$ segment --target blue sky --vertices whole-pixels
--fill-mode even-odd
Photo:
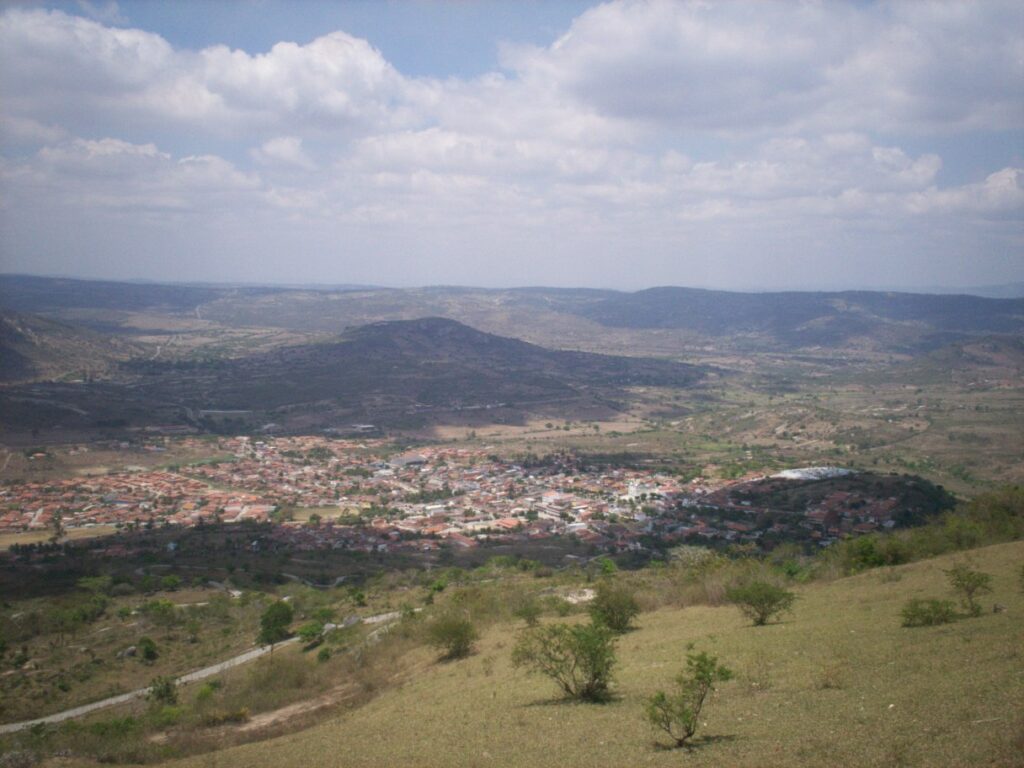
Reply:
[[[320,0],[212,2],[208,0],[176,0],[172,2],[140,2],[120,2],[117,11],[122,23],[156,31],[176,46],[197,49],[220,43],[255,53],[266,51],[282,39],[306,44],[329,30],[340,29],[366,39],[402,72],[410,76],[471,77],[499,68],[498,46],[505,41],[543,45],[551,44],[592,3],[525,0],[514,2],[446,2],[422,0],[349,0],[343,3]],[[73,13],[85,10],[79,2],[53,5]],[[97,2],[94,7],[102,13],[104,5]]]
[[[572,285],[633,289],[668,284],[741,289],[958,286],[1024,281],[1024,5],[1016,2],[706,3],[665,0],[617,0],[613,2],[194,2],[9,2],[0,6],[0,270],[112,278],[385,284]]]

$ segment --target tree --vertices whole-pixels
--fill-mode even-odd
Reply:
[[[731,670],[719,664],[717,658],[703,653],[687,653],[687,666],[674,679],[676,689],[667,694],[659,690],[645,703],[645,717],[652,726],[668,734],[675,742],[675,747],[681,747],[695,734],[706,697],[715,687],[715,683],[729,680],[732,676]]]
[[[478,637],[477,631],[470,620],[466,617],[453,612],[446,612],[433,619],[427,626],[427,639],[430,644],[443,650],[445,659],[457,659],[467,657],[472,649],[473,644]]]
[[[160,588],[164,591],[175,591],[180,587],[182,582],[180,577],[174,574],[170,574],[163,577],[160,582]]]
[[[639,606],[632,591],[625,586],[606,578],[597,587],[595,596],[590,605],[590,614],[594,622],[605,626],[616,634],[621,634],[629,630],[632,621],[640,612]]]
[[[731,587],[726,590],[726,598],[739,607],[742,613],[752,620],[755,626],[765,625],[772,617],[790,610],[796,598],[795,594],[781,587],[765,582],[755,581],[744,585]]]
[[[604,625],[591,623],[584,625],[553,624],[530,629],[522,634],[513,649],[512,658],[513,665],[550,678],[556,683],[566,697],[583,701],[600,702],[609,700],[612,671],[616,662],[614,633]]]
[[[107,575],[102,575],[98,576],[90,576],[78,578],[77,586],[82,589],[96,594],[109,595],[113,586],[113,581],[111,576]]]
[[[992,575],[973,569],[968,564],[956,564],[952,569],[945,571],[951,587],[960,596],[961,604],[970,615],[977,616],[981,614],[981,606],[976,599],[979,595],[990,593],[992,589],[991,583]]]
[[[50,522],[51,530],[50,541],[55,544],[60,542],[61,539],[64,538],[66,532],[63,523],[63,512],[59,509],[54,512]]]
[[[290,604],[284,601],[276,601],[267,608],[262,615],[260,621],[261,628],[257,640],[261,645],[270,645],[272,653],[275,644],[289,637],[288,627],[293,619],[293,610]]]

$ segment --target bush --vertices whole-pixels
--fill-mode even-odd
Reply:
[[[512,655],[513,665],[551,678],[568,698],[585,701],[598,702],[609,700],[612,670],[616,662],[613,632],[604,625],[592,623],[585,625],[554,624],[527,630],[516,643]]]
[[[733,673],[727,668],[718,664],[717,658],[703,652],[687,654],[687,666],[675,678],[675,690],[668,694],[660,690],[645,703],[645,717],[652,726],[668,734],[675,742],[675,747],[682,747],[695,733],[700,721],[701,711],[708,693],[714,689],[715,683],[729,680]]]
[[[468,656],[478,635],[477,631],[469,619],[452,612],[439,615],[427,625],[427,639],[430,644],[443,650],[445,659],[456,659]]]
[[[933,599],[926,600],[915,597],[907,602],[901,612],[903,627],[910,627],[931,626],[950,623],[956,620],[955,607],[952,601]]]
[[[156,703],[166,705],[176,705],[178,700],[177,687],[175,679],[169,676],[158,676],[151,681],[147,698]]]
[[[519,597],[514,606],[512,612],[515,617],[523,620],[527,626],[532,627],[536,626],[542,613],[541,605],[534,595],[530,594],[526,594]]]
[[[146,663],[151,663],[155,661],[159,655],[156,644],[150,637],[142,637],[138,642],[137,646],[142,659]]]
[[[308,645],[320,640],[322,636],[324,627],[323,623],[314,620],[306,623],[298,629],[298,634],[303,643]]]
[[[732,587],[726,590],[727,599],[738,606],[743,614],[752,620],[755,626],[765,625],[771,618],[784,612],[790,610],[796,598],[795,594],[781,587],[763,581],[755,581],[744,585]]]
[[[960,595],[961,604],[970,615],[977,616],[981,614],[981,606],[976,599],[979,595],[992,592],[991,583],[992,579],[991,575],[974,569],[965,564],[958,564],[946,572],[951,588]]]
[[[595,596],[590,605],[589,611],[594,623],[601,624],[618,634],[628,631],[633,620],[639,613],[639,607],[632,591],[623,585],[614,582],[610,580],[604,580],[597,587]]]
[[[157,626],[169,627],[173,626],[177,623],[179,618],[177,610],[172,602],[166,599],[159,599],[146,602],[138,611]]]

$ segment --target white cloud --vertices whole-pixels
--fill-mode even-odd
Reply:
[[[280,131],[298,121],[311,131],[359,131],[400,121],[405,100],[415,97],[416,85],[402,77],[368,42],[337,31],[302,46],[284,41],[260,56],[218,45],[195,52],[173,49],[161,36],[139,30],[107,27],[90,20],[53,11],[28,11],[14,8],[0,15],[0,79],[8,112],[62,124],[73,130],[111,128],[128,123],[153,127],[170,120],[217,136],[239,131]]]
[[[857,254],[897,253],[928,284],[927,269],[950,270],[968,255],[995,270],[1021,241],[1022,183],[1020,156],[991,160],[965,180],[943,181],[948,153],[970,154],[986,134],[1022,128],[1024,59],[1016,6],[1002,3],[751,4],[627,1],[593,7],[549,48],[506,48],[506,72],[444,80],[405,77],[366,41],[337,30],[303,45],[282,41],[260,55],[216,45],[196,52],[175,48],[158,35],[55,12],[11,8],[0,15],[1,223],[14,234],[0,241],[3,259],[94,251],[122,232],[161,252],[182,241],[195,256],[195,278],[217,262],[247,278],[252,257],[276,264],[281,248],[300,243],[305,265],[279,273],[280,279],[358,279],[370,282],[558,282],[584,284],[689,282],[691,276],[770,275],[771,263],[856,275],[858,266],[882,272],[892,265]],[[945,134],[941,151],[920,150],[934,134]],[[933,263],[904,252],[915,247],[933,255]]]
[[[1024,26],[1022,5],[1008,0],[979,3],[900,2],[856,5],[836,3],[720,3],[631,0],[597,6],[579,17],[568,32],[549,48],[509,49],[505,63],[522,78],[555,84],[559,91],[604,115],[666,127],[743,133],[785,128],[944,132],[968,128],[1020,128],[1024,123],[1024,47],[1020,31]]]
[[[258,149],[253,151],[254,157],[259,161],[265,163],[278,163],[308,170],[312,169],[316,166],[303,149],[301,138],[294,136],[281,136],[266,141]]]

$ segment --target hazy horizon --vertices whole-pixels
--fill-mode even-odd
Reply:
[[[411,285],[396,285],[329,282],[235,281],[186,280],[164,280],[141,277],[123,277],[117,278],[91,277],[69,274],[47,274],[20,272],[0,272],[0,277],[18,277],[140,284],[277,288],[285,290],[343,290],[347,291],[408,290],[484,290],[488,291],[535,290],[572,290],[632,293],[650,290],[672,288],[740,293],[834,293],[853,292],[904,293],[935,295],[963,294],[991,298],[1024,298],[1024,282],[1017,282],[957,287],[931,286],[915,286],[900,288],[881,286],[845,286],[813,288],[786,287],[751,289],[673,284],[650,285],[632,289],[595,285],[553,285],[535,284],[483,285],[446,283]]]
[[[820,290],[952,292],[1024,283],[1024,8],[1016,3],[709,4],[655,0],[611,2],[434,2],[386,3],[70,2],[8,2],[0,12],[0,271],[93,279],[293,285],[580,287],[629,291],[668,285],[735,291]]]

